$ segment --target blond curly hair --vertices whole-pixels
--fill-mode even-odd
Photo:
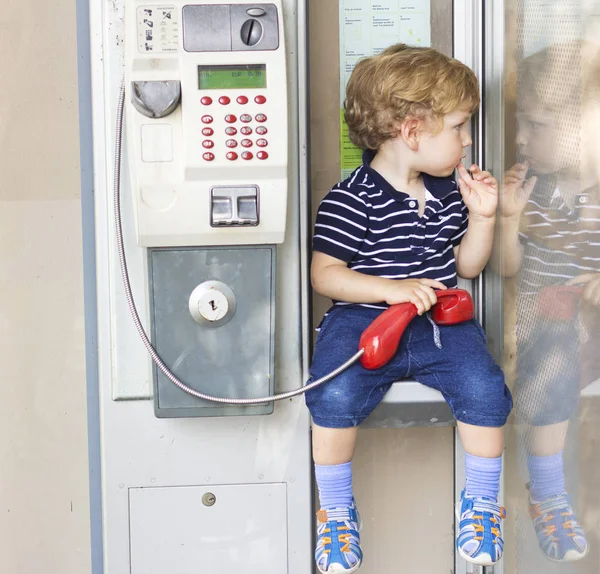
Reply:
[[[464,106],[472,113],[479,105],[480,97],[477,79],[472,70],[462,63],[431,48],[415,47],[397,43],[375,56],[362,59],[356,65],[347,84],[344,113],[351,141],[362,149],[378,149],[383,142],[396,136],[401,122],[407,117],[416,117],[424,119],[428,128],[435,132],[441,130],[444,115]]]

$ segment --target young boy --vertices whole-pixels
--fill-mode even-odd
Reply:
[[[570,418],[577,412],[580,388],[600,376],[597,365],[600,297],[600,191],[598,183],[597,135],[600,124],[600,58],[586,59],[586,44],[573,42],[547,48],[520,61],[517,104],[518,120],[517,143],[523,162],[510,169],[505,176],[499,212],[499,239],[494,248],[494,262],[505,277],[518,274],[517,303],[517,338],[516,419],[522,458],[527,460],[530,511],[541,551],[549,560],[562,563],[580,560],[589,552],[589,544],[566,491],[563,452]],[[552,311],[558,304],[546,298],[554,289],[574,285],[583,286],[580,300],[573,305],[570,316],[554,317]],[[597,362],[586,373],[590,357]]]
[[[502,556],[501,522],[506,512],[497,502],[503,447],[503,428],[513,403],[502,372],[487,350],[484,332],[475,320],[452,326],[435,326],[427,313],[436,300],[436,290],[457,286],[457,274],[468,279],[479,275],[490,256],[497,203],[497,181],[489,174],[473,164],[470,175],[461,162],[471,141],[467,128],[470,116],[480,103],[476,77],[465,65],[434,50],[398,44],[357,64],[348,82],[345,115],[352,141],[365,150],[363,164],[346,180],[336,185],[322,201],[317,216],[313,246],[312,285],[320,293],[335,301],[321,323],[310,372],[311,380],[324,376],[340,364],[349,351],[356,351],[361,333],[388,305],[410,302],[418,307],[418,315],[405,330],[396,356],[382,368],[370,372],[357,363],[330,382],[305,394],[313,420],[313,454],[321,508],[318,515],[317,568],[322,573],[355,572],[363,561],[358,531],[359,516],[353,496],[351,463],[359,424],[373,411],[393,382],[409,377],[441,391],[453,411],[467,455],[465,488],[456,511],[460,522],[457,548],[463,558],[477,564],[492,565]],[[453,177],[457,165],[460,178]]]

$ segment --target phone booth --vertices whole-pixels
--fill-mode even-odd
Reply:
[[[309,111],[309,76],[309,60],[315,60],[321,36],[309,29],[308,2],[296,0],[185,3],[177,0],[161,4],[140,0],[91,4],[95,172],[102,511],[91,518],[102,527],[102,572],[113,574],[190,574],[205,570],[217,573],[305,574],[314,570],[314,493],[310,444],[310,418],[301,394],[275,402],[268,399],[300,388],[306,380],[312,345],[313,307],[308,269],[315,189],[309,131],[319,111]],[[478,3],[430,1],[397,7],[431,35],[431,45],[462,60],[483,77],[482,7]],[[448,427],[454,422],[441,394],[412,381],[397,382],[363,426],[370,429],[404,429],[417,426]],[[460,457],[451,429],[444,434],[451,467],[443,490],[447,499],[447,568],[458,574],[468,570],[452,553],[453,483],[462,483]],[[478,318],[494,321],[483,296],[487,278],[459,285],[472,293]],[[484,146],[482,111],[474,121],[473,161],[482,161]],[[331,10],[333,3],[311,3],[312,14]],[[326,74],[335,84],[336,45]],[[485,166],[493,171],[496,158],[491,151]],[[490,60],[488,69],[491,79],[498,63]]]

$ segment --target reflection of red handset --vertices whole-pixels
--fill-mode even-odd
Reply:
[[[567,321],[572,319],[575,315],[580,296],[583,292],[583,287],[574,285],[573,286],[559,285],[557,286],[550,286],[543,289],[540,293],[538,301],[538,313],[542,316],[551,319],[561,321]]]
[[[371,370],[376,369],[386,364],[395,354],[404,331],[409,323],[417,314],[417,307],[411,303],[402,303],[390,307],[377,317],[362,334],[359,343],[359,349],[365,349],[360,361],[364,367]],[[433,321],[441,325],[450,325],[469,320],[474,318],[474,306],[471,296],[467,291],[460,289],[449,289],[447,290],[436,291],[438,301],[431,309]]]

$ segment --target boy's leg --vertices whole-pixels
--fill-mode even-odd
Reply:
[[[499,560],[503,552],[503,542],[501,530],[501,523],[506,511],[498,503],[498,498],[502,468],[502,455],[504,447],[504,427],[481,427],[458,421],[459,434],[466,454],[465,465],[466,482],[457,507],[457,517],[460,521],[457,547],[461,556],[468,561],[483,565],[491,565]]]
[[[313,455],[321,508],[317,514],[317,545],[315,555],[318,570],[322,573],[341,573],[348,574],[357,570],[363,561],[358,531],[359,518],[352,490],[352,469],[351,462],[356,442],[357,428],[381,400],[393,380],[406,376],[406,360],[391,361],[383,370],[367,371],[357,362],[332,380],[306,393],[306,402],[313,418]],[[353,307],[334,308],[322,324],[317,340],[310,372],[312,380],[319,379],[335,369],[356,351],[360,337],[365,328],[381,313],[377,310]]]
[[[480,427],[458,421],[457,425],[462,444],[466,454],[466,474],[465,495],[471,497],[484,497],[494,501],[498,500],[499,487],[502,468],[502,456],[504,448],[504,427]]]
[[[463,558],[475,564],[491,565],[499,560],[503,552],[501,524],[506,512],[497,501],[499,489],[504,442],[503,429],[512,407],[512,398],[504,380],[504,375],[487,350],[486,339],[482,328],[475,320],[451,326],[435,328],[426,316],[412,321],[412,337],[408,349],[411,365],[411,375],[420,382],[442,392],[458,422],[459,431],[466,453],[466,486],[457,505],[458,532],[457,549]]]
[[[563,454],[568,428],[568,420],[560,423],[536,427],[528,425],[525,426],[525,444],[527,452],[527,463],[530,479],[529,487],[531,499],[535,501],[542,501],[565,492],[565,482],[563,458]]]
[[[313,423],[312,428],[312,438],[313,458],[316,465],[336,465],[350,462],[354,454],[358,431],[358,427],[340,428],[328,428],[319,426]]]
[[[579,398],[579,370],[578,337],[572,326],[564,324],[538,329],[536,340],[519,355],[517,385],[517,421],[520,438],[519,445],[526,455],[529,484],[530,511],[540,548],[545,556],[553,562],[570,562],[580,560],[588,554],[589,546],[584,530],[578,522],[569,496],[566,491],[563,455],[570,418],[576,410]]]
[[[530,502],[530,512],[536,532],[541,550],[548,559],[554,562],[572,562],[585,558],[590,548],[583,529],[577,520],[569,495],[566,494],[563,455],[566,433],[568,429],[568,421],[557,424],[528,428],[527,463],[530,480],[529,494]]]
[[[343,573],[348,574],[356,571],[361,565],[363,556],[360,545],[359,526],[360,519],[355,505],[352,487],[352,465],[351,460],[354,453],[358,427],[340,428],[328,428],[313,424],[312,432],[313,456],[315,464],[315,476],[319,493],[320,509],[317,514],[317,532],[318,536],[315,554],[315,558],[318,571],[322,573]]]
[[[352,472],[351,462],[354,452],[358,428],[354,427],[346,428],[327,428],[313,424],[312,431],[313,457],[315,465],[315,475],[318,488],[321,509],[328,510],[336,508],[351,507],[353,503]]]

